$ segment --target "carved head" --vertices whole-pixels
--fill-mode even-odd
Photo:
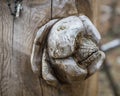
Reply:
[[[39,30],[36,36],[32,54],[31,59],[32,68],[34,72],[42,70],[42,76],[44,80],[48,83],[54,85],[57,83],[67,83],[78,82],[82,80],[84,80],[90,76],[94,73],[100,68],[105,57],[104,53],[103,52],[99,50],[98,45],[101,38],[101,37],[98,31],[92,23],[86,16],[82,15],[83,16],[69,16],[69,17],[58,20],[58,19],[50,21]],[[42,65],[42,67],[39,66]]]

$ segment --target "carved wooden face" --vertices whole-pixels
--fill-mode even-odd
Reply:
[[[42,72],[43,80],[44,78],[47,82],[47,83],[55,85],[57,83],[55,82],[66,83],[78,82],[85,79],[91,75],[97,70],[99,69],[105,57],[104,53],[99,50],[98,46],[97,46],[101,38],[100,34],[99,33],[95,27],[87,17],[83,15],[84,16],[70,16],[66,18],[64,18],[60,20],[50,21],[53,23],[50,23],[50,22],[41,28],[42,31],[38,31],[35,41],[35,42],[39,42],[41,45],[40,49],[41,48],[44,49],[42,57],[40,60],[42,60]],[[33,71],[36,70],[34,65],[36,65],[34,59],[35,61],[37,56],[34,56],[36,52],[35,53],[35,49],[33,46],[34,53],[33,51],[31,62],[32,60]],[[45,32],[43,32],[46,28],[47,29],[45,26],[49,26],[51,25],[52,26],[50,29]],[[47,41],[45,46],[41,43],[44,38],[45,40],[45,37]],[[44,48],[41,47],[44,46]],[[39,57],[41,56],[39,55],[38,55]]]

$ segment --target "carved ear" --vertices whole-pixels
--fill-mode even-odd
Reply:
[[[84,15],[82,15],[78,17],[82,20],[82,21],[85,28],[85,32],[86,31],[88,35],[92,36],[93,39],[98,43],[99,43],[101,39],[101,35],[100,34],[96,28],[90,20],[89,18]]]
[[[59,19],[55,19],[50,21],[39,29],[34,40],[34,41],[31,57],[31,65],[33,72],[39,75],[40,75],[41,63],[42,63],[41,59],[42,60],[43,49],[44,49],[46,42],[45,42],[47,38],[49,32],[51,28],[58,20]]]
[[[98,70],[99,70],[102,65],[103,62],[105,58],[105,54],[101,51],[100,52],[100,57],[98,58],[99,59],[94,62],[92,62],[94,63],[89,66],[88,67],[88,74],[86,78],[90,77],[90,76],[96,72]]]
[[[43,53],[42,60],[42,76],[45,81],[50,85],[57,86],[58,85],[58,81],[54,75],[53,76],[53,71],[49,63],[51,63],[48,61],[50,61],[48,56],[46,48],[45,48]]]

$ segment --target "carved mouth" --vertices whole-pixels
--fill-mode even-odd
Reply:
[[[99,60],[97,59],[101,56],[100,51],[95,42],[94,43],[91,39],[83,37],[79,37],[81,36],[79,34],[78,39],[80,40],[76,41],[76,51],[74,55],[73,56],[75,60],[79,66],[85,68],[92,64],[94,61]]]
[[[92,64],[95,60],[99,60],[98,59],[101,55],[99,50],[96,50],[89,55],[83,59],[81,61],[81,56],[78,54],[75,55],[74,58],[78,65],[81,67],[85,68]]]
[[[99,50],[98,50],[94,52],[89,56],[87,57],[83,60],[79,62],[78,61],[79,65],[82,65],[83,67],[87,67],[92,64],[92,62],[96,61],[94,60],[98,60],[98,59],[101,55]]]

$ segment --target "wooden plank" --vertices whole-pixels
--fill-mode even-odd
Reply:
[[[88,79],[88,86],[89,84],[88,89],[87,96],[97,96],[98,94],[98,80],[99,82],[98,77],[99,79],[98,75],[99,77],[98,73],[97,71],[97,73],[93,75],[93,76]],[[100,13],[99,15],[100,12],[99,8],[100,10],[100,2],[102,1],[98,0],[92,0],[92,1],[91,5],[92,3],[91,8],[93,13],[92,20],[96,27],[99,29],[99,17]]]
[[[71,15],[76,15],[77,14],[76,1],[77,0],[52,0],[52,18],[58,18],[65,17]]]
[[[83,0],[76,0],[78,1],[78,5],[82,4],[82,6],[78,6],[78,9],[80,10],[78,10],[80,14],[82,12],[88,16],[93,22],[98,29],[99,27],[99,7],[100,1],[98,0],[85,0],[87,1]],[[85,90],[86,90],[86,92],[85,96],[97,96],[98,92],[98,73],[95,74],[87,80],[87,85],[85,86],[87,86]],[[86,5],[85,3],[86,1]]]
[[[87,81],[87,84],[86,87],[87,85],[86,90],[86,95],[84,96],[97,96],[98,94],[98,71],[97,73],[90,77]],[[91,11],[92,11],[92,14],[88,14],[89,12],[87,14],[87,10],[86,12],[86,16],[87,15],[90,17],[88,18],[92,18],[91,19],[97,28],[99,28],[99,7],[100,1],[98,0],[91,0],[91,2],[89,2]]]
[[[68,16],[76,14],[84,14],[90,18],[90,19],[94,21],[94,23],[97,23],[98,18],[96,17],[98,13],[97,12],[96,13],[97,9],[94,9],[97,7],[96,0],[51,0],[53,1],[52,4],[52,18],[56,18],[60,17],[59,18]],[[93,76],[89,79],[85,81],[80,84],[79,84],[72,86],[67,86],[66,88],[62,88],[65,90],[60,92],[62,93],[62,92],[67,95],[64,96],[97,96],[98,85],[97,81],[98,83],[98,78],[97,74]],[[68,89],[70,93],[67,93]],[[61,94],[60,96],[62,96]]]
[[[76,5],[77,1],[75,0],[52,0],[52,18],[61,18],[72,15],[78,15],[78,10]],[[83,82],[82,82],[78,84],[79,83],[72,85],[64,85],[59,88],[58,92],[60,92],[60,94],[55,95],[55,94],[52,96],[85,96],[84,94],[86,93],[86,89],[85,91],[86,86],[85,86],[87,82],[85,81]],[[79,6],[81,6],[80,4]],[[83,8],[83,5],[82,6]]]
[[[17,90],[19,91],[17,96],[44,96],[43,93],[44,95],[42,88],[42,83],[41,79],[34,74],[31,69],[30,59],[32,47],[35,35],[40,26],[41,26],[47,22],[51,17],[51,1],[49,0],[33,0],[31,1],[27,0],[23,0],[23,7],[22,16],[14,21],[14,30],[13,47],[13,57],[12,64],[15,64],[15,71],[18,77],[17,79],[19,84],[20,84],[19,88]]]
[[[82,94],[85,92],[82,90],[80,90],[81,89],[84,87],[85,86],[83,86],[85,82],[81,82],[78,87],[77,84],[70,86],[72,85],[65,85],[56,87],[50,86],[47,84],[46,83],[43,79],[42,81],[42,86],[41,84],[42,88],[42,92],[43,94],[41,95],[46,96],[79,96],[81,94],[81,96],[82,96]],[[51,11],[52,15],[52,18],[59,18],[64,17],[78,13],[77,12],[77,10],[75,5],[75,1],[73,0],[63,1],[65,0],[52,0],[52,5],[51,3],[52,7],[52,11],[51,9],[52,13]],[[79,91],[77,90],[75,89],[79,89],[79,90]]]
[[[2,72],[3,58],[3,53],[4,55],[3,50],[3,33],[2,28],[3,30],[2,25],[2,11],[0,11],[0,22],[1,20],[0,25],[0,96],[2,95],[2,86],[1,88],[2,80]],[[0,0],[0,10],[2,10],[2,2]]]
[[[92,4],[95,3],[91,1],[93,0],[76,0],[76,6],[78,10],[79,15],[81,13],[82,13],[89,17],[91,20],[93,16],[93,10],[95,9],[92,9]]]
[[[3,56],[4,62],[3,61],[2,66],[1,68],[3,69],[1,70],[2,72],[1,88],[1,95],[3,96],[7,96],[11,95],[14,96],[11,91],[13,90],[12,88],[15,84],[12,83],[16,81],[13,81],[11,77],[12,72],[11,67],[13,67],[12,63],[11,65],[12,50],[12,39],[13,29],[12,31],[13,25],[13,20],[9,12],[9,10],[7,5],[4,1],[1,3],[2,11],[1,9],[2,15],[1,14],[2,20],[1,19],[2,24],[2,28],[3,36],[2,34],[3,41],[2,50],[4,54],[3,53],[4,58]]]

